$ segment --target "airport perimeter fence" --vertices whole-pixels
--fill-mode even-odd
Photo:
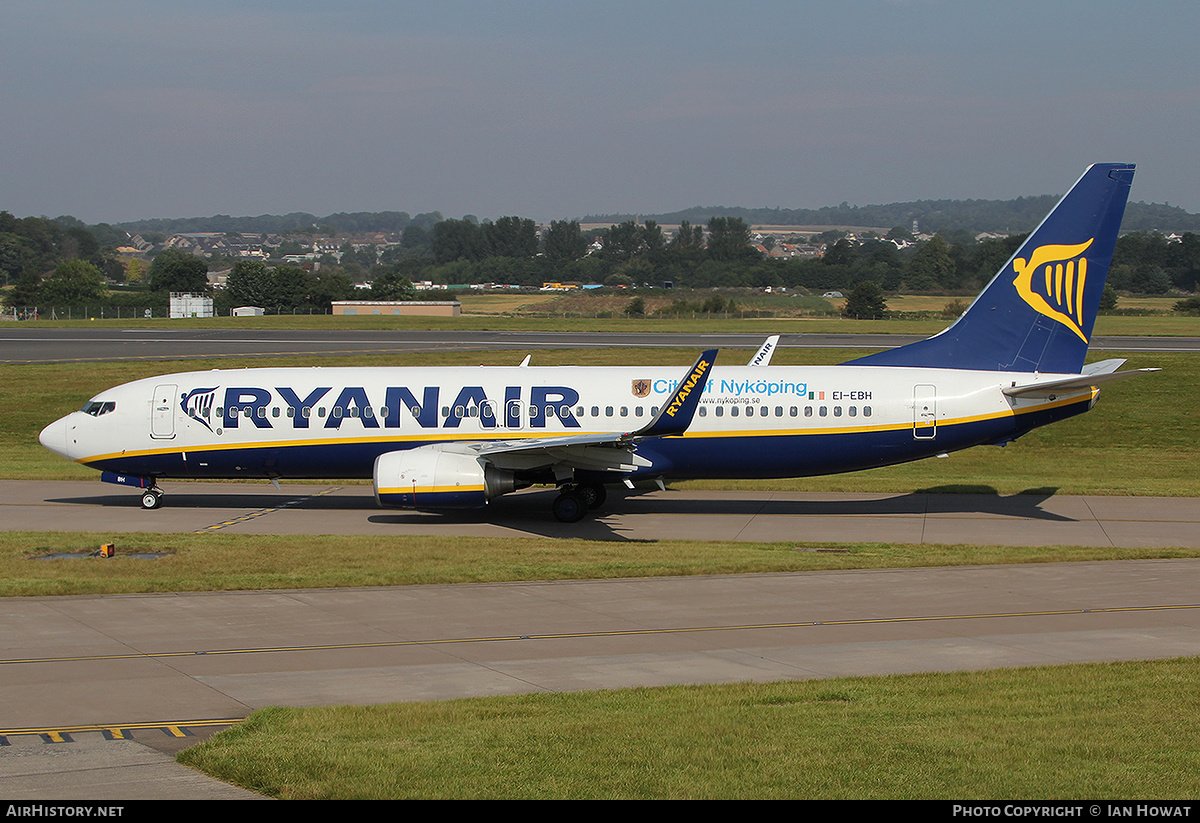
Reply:
[[[657,310],[648,310],[640,314],[632,314],[618,310],[599,309],[591,312],[574,310],[554,312],[540,311],[535,309],[485,313],[493,316],[556,320],[569,319],[645,319],[649,320],[746,319],[761,319],[798,317],[819,318],[840,316],[835,312],[797,311],[785,312],[757,309],[743,309],[732,312],[712,312]],[[0,311],[0,321],[55,321],[121,319],[163,319],[172,317],[168,307],[161,305],[136,306],[90,305],[69,306],[33,306],[6,308]],[[331,310],[309,306],[299,307],[277,307],[263,309],[259,314],[272,316],[331,315]],[[181,315],[175,319],[190,317],[232,317],[236,311],[232,309],[217,309],[207,315]],[[379,315],[358,315],[375,317]]]
[[[89,305],[69,306],[36,306],[14,307],[6,309],[0,317],[4,320],[12,321],[109,319],[160,318],[169,316],[167,306],[124,306]]]

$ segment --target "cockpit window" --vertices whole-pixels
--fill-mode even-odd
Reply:
[[[109,401],[89,401],[80,409],[85,413],[97,417],[106,414],[115,410],[115,402]]]

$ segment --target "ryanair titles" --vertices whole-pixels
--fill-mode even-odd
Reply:
[[[364,428],[400,428],[403,415],[423,428],[458,428],[465,419],[475,419],[485,428],[526,426],[543,429],[554,418],[565,428],[580,428],[572,408],[580,400],[576,389],[564,386],[504,387],[503,400],[489,398],[482,386],[463,386],[449,403],[442,405],[441,386],[422,387],[419,399],[410,387],[394,386],[372,390],[375,403],[364,386],[347,386],[334,393],[334,387],[322,386],[298,391],[292,387],[229,386],[194,390],[181,396],[180,409],[190,418],[212,430],[222,426],[227,430],[250,425],[260,429],[281,425],[299,429],[314,427],[338,430],[346,420],[355,420]]]
[[[569,386],[508,386],[501,388],[474,385],[457,388],[441,386],[384,386],[308,387],[212,386],[195,388],[181,394],[178,407],[186,417],[212,431],[245,428],[339,429],[348,421],[367,430],[418,426],[425,429],[456,429],[468,421],[469,427],[496,428],[582,428],[577,415],[581,400],[581,391]],[[672,418],[695,401],[701,391],[716,403],[755,402],[771,397],[866,400],[872,393],[864,391],[841,392],[811,391],[808,382],[759,379],[705,379],[712,364],[703,360],[682,380],[654,379],[652,394],[668,394],[663,416]]]

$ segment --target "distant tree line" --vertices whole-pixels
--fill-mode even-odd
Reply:
[[[701,226],[714,217],[739,218],[751,225],[860,226],[911,226],[916,219],[922,231],[933,233],[964,229],[974,232],[1009,233],[1031,231],[1058,200],[1058,196],[1049,194],[1005,200],[925,200],[862,206],[843,204],[815,209],[755,208],[715,206],[693,208],[643,217],[660,225],[676,225],[684,221]],[[399,233],[414,225],[428,231],[445,218],[438,211],[412,215],[403,211],[340,213],[321,216],[300,212],[283,215],[243,216],[216,215],[202,218],[156,219],[119,223],[107,228],[112,231],[168,236],[175,233],[214,232],[272,234],[350,234],[366,232]],[[1163,231],[1200,233],[1200,215],[1169,204],[1130,202],[1127,207],[1123,223],[1124,231]],[[635,219],[634,215],[611,214],[583,217],[582,223],[620,224]],[[465,218],[479,224],[478,218]]]
[[[896,227],[885,237],[867,237],[852,241],[842,231],[830,230],[815,238],[825,246],[822,257],[767,258],[751,244],[751,228],[739,217],[714,217],[704,227],[684,221],[675,232],[666,232],[653,219],[639,223],[629,220],[586,235],[576,221],[553,221],[539,243],[533,221],[507,217],[493,223],[451,219],[435,225],[427,248],[411,254],[396,267],[411,279],[451,285],[492,282],[534,287],[548,281],[574,281],[615,286],[637,286],[790,288],[817,291],[852,288],[862,281],[873,281],[886,291],[973,293],[981,289],[1015,252],[1027,234],[978,240],[966,230],[950,231],[901,249],[894,240],[914,238],[904,227]],[[1190,292],[1200,287],[1200,235],[1185,232],[1181,243],[1154,232],[1136,232],[1119,238],[1110,282],[1116,290],[1142,294],[1163,294],[1171,290]]]
[[[871,236],[852,241],[844,232],[829,230],[812,239],[824,245],[822,257],[769,258],[753,245],[750,225],[740,216],[713,216],[702,224],[684,220],[671,232],[654,220],[625,220],[600,230],[585,232],[578,221],[553,221],[540,234],[534,221],[516,216],[480,221],[474,218],[407,221],[400,244],[385,248],[343,246],[340,255],[324,257],[316,267],[248,260],[207,260],[170,248],[148,261],[118,259],[114,249],[127,239],[110,225],[86,226],[73,218],[18,218],[0,211],[0,270],[6,306],[107,304],[117,306],[165,308],[170,292],[209,292],[208,271],[229,269],[227,287],[213,293],[219,311],[245,304],[276,310],[328,310],[332,301],[346,299],[415,299],[413,283],[422,280],[445,285],[496,283],[535,287],[554,280],[620,287],[639,286],[786,288],[820,292],[872,283],[885,292],[928,292],[966,294],[977,292],[1013,254],[1026,235],[978,240],[966,229],[950,230],[902,249],[893,241],[914,238],[900,224],[884,237]],[[1131,232],[1119,238],[1108,285],[1116,291],[1141,294],[1200,291],[1200,233],[1185,232],[1180,243],[1155,232]]]
[[[1139,232],[1125,235],[1119,239],[1114,253],[1113,264],[1107,284],[1118,291],[1147,294],[1163,294],[1171,290],[1186,292],[1200,292],[1200,233],[1183,232],[1180,242],[1171,242],[1158,232]]]
[[[268,215],[240,217],[221,215],[199,218],[152,219],[117,224],[115,229],[132,234],[169,236],[173,234],[203,232],[288,235],[295,234],[354,234],[368,232],[399,234],[412,225],[428,229],[444,217],[438,212],[413,215],[402,211],[337,213],[322,217],[300,212],[283,215]]]
[[[660,224],[676,224],[682,221],[700,223],[714,216],[737,217],[753,225],[855,226],[911,226],[915,219],[923,232],[934,233],[964,229],[974,232],[1004,233],[1031,231],[1058,201],[1059,195],[1043,195],[1005,200],[927,200],[863,206],[851,205],[844,202],[838,206],[809,209],[718,207],[694,207],[679,211],[648,216]],[[1150,231],[1159,230],[1200,232],[1200,215],[1169,204],[1130,202],[1127,206],[1122,225],[1124,231]],[[584,223],[617,223],[630,219],[632,215],[610,214],[585,216]]]
[[[237,262],[228,274],[225,288],[214,293],[214,307],[220,314],[226,314],[233,308],[244,306],[256,306],[275,311],[316,309],[327,312],[332,301],[355,298],[355,288],[346,273],[336,266],[311,272],[298,265],[283,265],[272,267],[259,260]],[[412,285],[405,281],[402,293],[390,299],[412,299]]]

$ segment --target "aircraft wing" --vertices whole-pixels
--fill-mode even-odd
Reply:
[[[525,469],[560,463],[579,469],[630,471],[652,464],[635,453],[638,442],[645,439],[683,434],[690,426],[718,351],[714,349],[702,353],[652,420],[640,429],[630,432],[601,432],[585,434],[457,444],[445,448],[476,455],[501,468]]]
[[[636,443],[622,441],[617,433],[491,442],[446,445],[445,449],[472,454],[484,458],[498,468],[515,470],[532,469],[559,464],[568,465],[576,469],[622,472],[629,472],[652,464],[635,453]]]
[[[1092,388],[1105,383],[1136,375],[1159,371],[1159,368],[1147,368],[1125,371],[1116,371],[1126,361],[1122,359],[1114,359],[1086,365],[1082,374],[1062,379],[1029,383],[1021,385],[1014,384],[1002,388],[1003,394],[1014,397],[1032,395],[1049,395],[1068,391]]]

